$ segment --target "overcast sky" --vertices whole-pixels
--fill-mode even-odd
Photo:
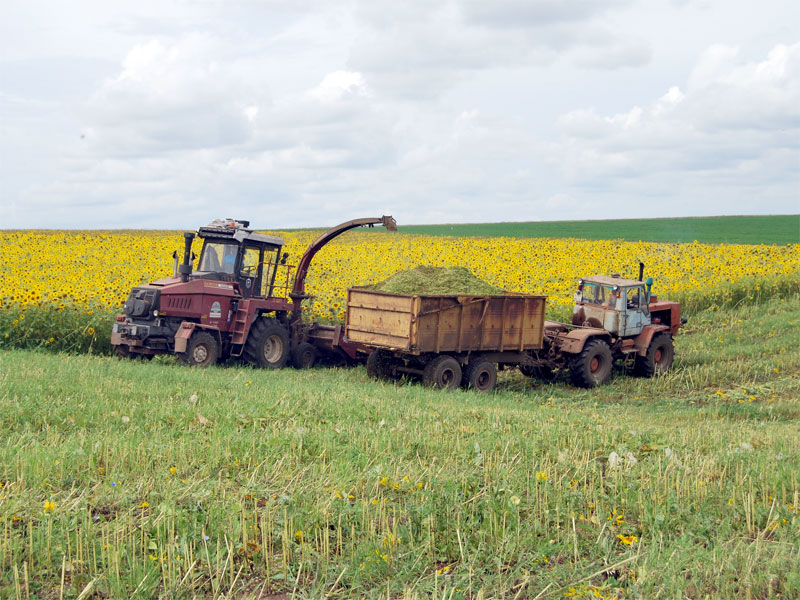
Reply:
[[[249,218],[258,229],[328,225],[353,218],[393,213],[399,224],[800,213],[800,4],[795,0],[370,0],[359,1],[87,0],[3,0],[0,11],[0,228],[194,228],[216,217]]]

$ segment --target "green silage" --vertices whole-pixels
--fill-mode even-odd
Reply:
[[[497,288],[473,275],[469,270],[463,267],[437,267],[424,265],[396,273],[383,281],[365,287],[378,291],[411,295],[499,295],[504,293],[502,289]]]

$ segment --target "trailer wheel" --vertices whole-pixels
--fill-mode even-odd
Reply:
[[[301,342],[294,350],[292,354],[292,362],[295,368],[300,369],[304,369],[311,368],[315,362],[317,353],[315,347],[311,344],[307,342]]]
[[[586,388],[593,388],[606,382],[611,376],[613,361],[612,353],[607,342],[601,339],[592,339],[586,342],[582,351],[571,358],[569,365],[570,378],[575,386]]]
[[[658,373],[663,373],[669,370],[673,362],[674,354],[674,347],[672,339],[669,335],[661,333],[656,335],[649,346],[645,356],[636,356],[635,371],[638,375],[646,377],[651,377]]]
[[[464,371],[462,385],[466,388],[484,392],[491,391],[495,386],[497,379],[497,370],[493,363],[484,359],[479,358],[470,362]]]
[[[261,318],[253,324],[245,346],[245,357],[252,365],[264,368],[282,368],[286,363],[289,356],[289,335],[287,329],[274,320]]]
[[[190,366],[204,368],[216,362],[219,356],[219,345],[215,337],[204,331],[195,331],[190,338],[185,352],[178,355],[180,360],[184,363]]]
[[[462,380],[462,369],[458,362],[452,357],[445,355],[440,355],[433,359],[425,365],[423,376],[423,383],[428,386],[440,389],[453,389],[459,386]]]
[[[374,349],[369,355],[366,364],[367,375],[372,378],[377,379],[389,380],[393,378],[393,372],[392,368],[393,358],[389,352],[379,349]]]

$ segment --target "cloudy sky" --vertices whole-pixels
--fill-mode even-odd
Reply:
[[[193,228],[216,217],[247,218],[260,228],[330,225],[356,217],[393,214],[401,224],[749,214],[800,213],[800,4],[795,0],[357,0],[204,0],[115,2],[107,0],[4,0],[0,9],[0,228]]]

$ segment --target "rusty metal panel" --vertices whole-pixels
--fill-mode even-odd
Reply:
[[[413,322],[413,297],[378,293],[367,290],[349,289],[348,294],[348,301],[346,315],[346,337],[350,341],[391,348],[406,349],[410,346]]]

